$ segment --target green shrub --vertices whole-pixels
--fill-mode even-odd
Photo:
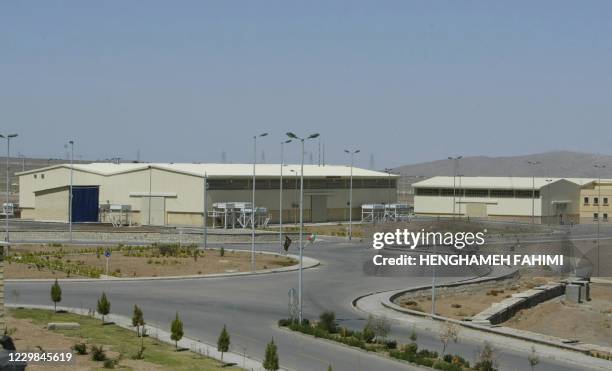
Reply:
[[[106,369],[114,369],[115,367],[116,362],[115,361],[110,359],[106,359],[104,362],[103,367]]]
[[[335,313],[331,311],[324,311],[319,317],[319,322],[317,327],[322,330],[326,331],[330,333],[336,333],[337,331],[335,320]]]
[[[91,347],[91,352],[92,356],[91,359],[95,361],[103,361],[107,360],[105,352],[102,345],[99,346],[93,345]]]
[[[72,348],[77,354],[82,355],[86,355],[87,353],[87,347],[85,343],[76,343]]]

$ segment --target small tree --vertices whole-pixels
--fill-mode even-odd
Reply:
[[[369,343],[373,341],[376,336],[375,329],[375,321],[374,317],[370,314],[366,323],[362,331],[362,333],[364,341],[365,341]]]
[[[61,302],[62,296],[62,291],[57,279],[56,278],[54,283],[51,287],[51,291],[50,292],[51,298],[54,304],[54,311],[57,312],[57,302]]]
[[[483,348],[478,356],[477,362],[474,365],[474,369],[478,371],[496,371],[495,365],[494,354],[494,350],[488,342],[485,342]]]
[[[226,326],[224,325],[222,330],[219,336],[217,344],[217,350],[221,352],[221,361],[223,361],[223,353],[229,351],[230,341],[230,337],[226,329]]]
[[[277,347],[272,337],[271,342],[267,344],[264,361],[263,362],[263,366],[265,370],[270,371],[277,371],[279,368],[279,358],[277,352]]]
[[[332,367],[333,366],[329,365],[327,371],[333,371]]]
[[[331,311],[325,311],[319,316],[319,320],[318,327],[329,332],[330,333],[335,333],[337,330],[335,320],[335,313]]]
[[[145,325],[143,314],[143,311],[136,305],[134,305],[134,308],[132,320],[132,325],[136,327],[137,332],[137,336],[141,336],[140,331],[140,327]]]
[[[184,334],[183,329],[183,323],[180,319],[178,313],[176,311],[176,315],[174,320],[172,321],[171,326],[171,339],[176,342],[175,343],[175,347],[178,351],[178,343],[182,338]]]
[[[97,305],[97,309],[98,313],[102,315],[102,324],[106,323],[105,322],[105,316],[109,314],[111,306],[110,302],[107,298],[104,292],[103,291],[101,298],[98,300]]]
[[[413,324],[412,330],[410,335],[410,339],[412,342],[416,342],[417,338],[417,335],[416,330],[414,325]]]
[[[377,340],[381,340],[384,341],[389,334],[391,329],[390,330],[390,325],[386,317],[381,317],[375,320],[374,331]]]
[[[447,321],[443,326],[442,330],[440,334],[440,340],[443,346],[441,351],[440,358],[444,356],[447,346],[450,341],[457,342],[458,340],[459,329],[456,325],[452,323]]]
[[[530,365],[532,371],[533,371],[540,361],[539,356],[537,356],[536,352],[535,347],[532,346],[531,350],[531,354],[528,357],[528,361]]]

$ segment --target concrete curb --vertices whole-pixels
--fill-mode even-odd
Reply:
[[[299,263],[292,266],[268,269],[251,272],[220,273],[201,275],[173,276],[145,277],[114,277],[105,279],[101,278],[68,278],[58,279],[59,282],[133,282],[144,281],[167,280],[207,279],[246,276],[251,276],[295,271],[299,269]],[[43,278],[41,279],[6,279],[3,281],[11,283],[44,282],[55,282],[54,278]],[[303,269],[309,269],[320,265],[320,261],[316,259],[303,256]],[[227,251],[250,252],[250,250],[242,250],[227,249]],[[288,254],[287,256],[299,261],[299,256]],[[261,251],[260,253],[272,255],[279,255],[276,253]]]
[[[217,351],[217,346],[200,341],[184,337],[178,343],[179,347],[186,348],[193,352],[221,361],[221,353]],[[248,370],[264,370],[262,366],[262,361],[251,357],[232,352],[225,352],[223,356],[223,363],[235,363],[237,367],[242,367]],[[170,333],[157,327],[147,324],[145,327],[148,336],[169,344],[174,346],[174,342],[170,338]],[[122,328],[135,332],[134,328],[131,324],[131,319],[117,314],[109,314],[104,318]],[[70,313],[102,319],[100,315],[88,309],[57,306],[57,310],[64,310]],[[7,307],[12,308],[40,309],[45,310],[54,310],[53,306],[41,305],[30,305],[6,304]]]
[[[394,303],[393,300],[407,292],[431,288],[428,286],[422,286],[415,288],[382,292],[361,296],[353,301],[353,306],[360,311],[368,313],[367,311],[359,307],[358,301],[368,296],[377,295],[381,295],[380,304],[384,307],[393,311],[423,318],[428,318],[435,321],[453,323],[463,327],[507,337],[566,350],[578,352],[585,354],[590,355],[590,349],[586,349],[581,346],[576,346],[563,343],[564,339],[554,338],[558,340],[547,340],[542,338],[543,334],[534,333],[526,331],[516,332],[511,332],[503,331],[503,327],[493,327],[480,325],[475,323],[457,320],[437,315],[412,310],[404,308]],[[518,272],[514,271],[507,275],[490,278],[461,281],[449,284],[441,285],[439,287],[445,286],[447,287],[458,286],[466,284],[491,281],[496,279],[500,280]],[[597,350],[598,346],[592,346],[593,350]],[[583,345],[589,346],[588,343]]]

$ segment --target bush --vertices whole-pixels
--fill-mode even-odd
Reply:
[[[106,359],[104,362],[103,367],[106,369],[114,369],[115,367],[115,361],[110,359]]]
[[[405,345],[403,350],[406,353],[416,354],[418,351],[418,346],[417,344],[413,342]]]
[[[225,251],[224,247],[221,247],[219,251],[219,253],[220,257],[224,257]]]
[[[335,320],[335,313],[331,311],[325,311],[319,316],[319,320],[318,327],[319,328],[330,333],[336,333],[337,331]]]
[[[397,341],[393,340],[388,340],[384,342],[385,347],[388,349],[396,349],[397,347]]]
[[[425,349],[421,349],[423,350],[418,351],[417,355],[420,357],[427,358],[434,358],[434,359],[438,358],[438,354],[436,351],[432,351]]]
[[[462,367],[460,365],[454,364],[449,363],[442,360],[437,360],[435,361],[434,361],[432,366],[434,369],[446,371],[462,371]]]
[[[92,356],[91,359],[95,361],[103,361],[107,360],[105,352],[102,345],[98,346],[92,345],[91,348],[91,352]]]
[[[76,343],[72,348],[77,354],[82,355],[86,355],[87,353],[87,347],[85,343]]]

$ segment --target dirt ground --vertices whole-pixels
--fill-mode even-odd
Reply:
[[[591,284],[591,301],[579,304],[569,303],[560,297],[519,312],[516,316],[504,323],[504,326],[545,334],[568,339],[576,339],[588,343],[612,347],[612,284]]]
[[[523,276],[515,282],[503,288],[483,291],[482,293],[468,294],[462,294],[450,296],[438,296],[436,299],[436,314],[451,318],[462,320],[466,318],[471,317],[489,307],[494,303],[499,302],[513,294],[530,289],[536,286],[547,283],[551,281],[555,281],[556,277],[531,277]],[[431,312],[431,296],[415,300],[407,297],[399,298],[398,304],[408,309],[417,310],[425,312]]]
[[[200,253],[196,261],[193,257],[135,256],[126,256],[123,252],[114,251],[110,257],[108,274],[118,277],[145,277],[150,276],[155,277],[181,275],[191,275],[238,272],[250,270],[250,253],[244,252],[225,251],[224,256],[220,256],[219,250],[208,250]],[[46,268],[38,268],[33,264],[25,264],[14,262],[5,263],[4,272],[5,278],[66,278],[69,276],[64,272],[57,270],[52,271]],[[104,255],[99,256],[95,253],[87,253],[69,254],[70,248],[62,247],[63,251],[68,254],[62,256],[63,261],[86,266],[99,267],[104,273],[106,262]],[[257,253],[256,258],[256,269],[268,269],[294,265],[296,261],[288,257]],[[41,251],[49,247],[31,246],[30,250],[26,247],[21,247],[12,251],[13,254],[28,251]],[[82,248],[74,247],[73,251],[83,252]],[[69,277],[76,278],[80,276],[73,274]],[[51,260],[57,257],[50,257]]]
[[[71,347],[78,342],[84,342],[80,339],[66,336],[62,334],[48,331],[34,324],[27,320],[13,318],[9,316],[7,318],[7,328],[14,332],[11,335],[15,343],[16,348],[20,351],[40,351],[40,348],[50,351],[71,351]],[[36,364],[32,363],[27,366],[27,371],[42,371],[50,369],[55,370],[75,370],[79,371],[96,370],[102,367],[101,362],[92,361],[89,355],[80,355],[74,354],[76,361],[69,366],[50,363],[46,364],[40,363]],[[141,360],[122,359],[121,364],[137,371],[142,371],[153,370],[151,371],[164,370],[161,366]],[[112,358],[118,357],[118,353],[107,350],[107,355]],[[109,349],[109,346],[105,346],[104,349]]]

